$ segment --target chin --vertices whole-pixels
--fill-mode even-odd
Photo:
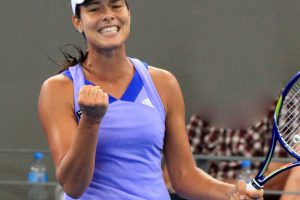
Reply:
[[[99,46],[100,48],[109,50],[122,48],[125,44],[125,41],[122,40],[122,41],[109,42],[100,44]]]
[[[108,51],[113,50],[121,49],[124,45],[123,43],[121,44],[111,44],[103,45],[99,46],[100,49]]]

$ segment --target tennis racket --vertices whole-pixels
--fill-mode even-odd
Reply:
[[[262,189],[264,185],[273,177],[282,172],[292,168],[300,165],[300,72],[299,72],[291,79],[283,90],[281,95],[278,100],[275,111],[274,116],[273,134],[272,137],[271,145],[265,160],[258,174],[247,185],[247,190],[258,190]],[[295,161],[282,166],[279,169],[275,170],[266,176],[264,174],[268,167],[271,161],[277,141],[279,141],[280,145],[292,156],[297,159]]]

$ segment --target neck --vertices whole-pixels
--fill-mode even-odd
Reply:
[[[125,75],[133,70],[133,67],[126,55],[125,48],[124,46],[123,48],[116,50],[117,49],[111,50],[101,50],[89,49],[88,57],[84,63],[84,68],[87,73],[95,78],[103,80],[112,81],[117,79]]]

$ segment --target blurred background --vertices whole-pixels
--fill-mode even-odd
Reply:
[[[138,58],[153,66],[160,67],[168,70],[176,76],[181,87],[185,101],[187,122],[191,115],[198,113],[208,119],[217,127],[236,128],[246,127],[261,119],[286,82],[299,70],[300,62],[300,0],[294,0],[285,1],[279,0],[225,0],[162,0],[141,1],[129,0],[132,22],[131,35],[127,43],[127,50],[128,56]],[[55,182],[53,164],[48,149],[46,139],[40,126],[37,114],[37,105],[40,87],[44,80],[58,72],[59,68],[50,61],[49,57],[58,62],[64,59],[58,50],[68,44],[74,44],[84,47],[84,41],[81,35],[73,29],[71,22],[71,9],[69,0],[38,0],[17,1],[1,0],[0,17],[1,30],[0,35],[0,58],[1,62],[0,75],[0,106],[1,110],[0,123],[0,199],[16,200],[25,199],[29,185],[25,184],[29,168],[33,160],[31,155],[36,151],[41,151],[45,153],[45,160],[49,173],[49,180],[55,187]],[[50,183],[49,189],[55,190]]]

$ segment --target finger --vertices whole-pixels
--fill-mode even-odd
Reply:
[[[105,92],[102,93],[102,98],[105,103],[108,103],[109,99],[109,95]]]
[[[236,194],[235,192],[234,199],[236,200],[240,200],[240,195],[238,191]]]
[[[97,90],[97,97],[96,95],[97,100],[103,103],[106,103],[107,102],[106,98],[107,100],[108,94],[105,92],[100,88]]]
[[[247,190],[246,192],[247,196],[253,199],[263,199],[264,191],[263,189],[254,191],[250,190]]]
[[[104,92],[99,86],[97,89],[97,98],[100,98],[98,97],[102,98]]]
[[[88,97],[89,91],[91,86],[83,86],[82,88],[81,86],[78,96],[78,103],[81,104],[83,103],[83,105],[86,100],[86,97]]]
[[[230,200],[237,200],[236,195],[236,193],[234,193],[230,198]]]
[[[95,98],[97,95],[99,90],[100,90],[102,89],[98,86],[92,86],[94,87],[90,87],[89,93],[88,97],[89,95],[89,98]]]
[[[242,181],[239,181],[238,183],[238,187],[239,199],[241,200],[245,200],[246,198],[246,183]]]
[[[90,93],[89,92],[91,86],[84,85],[86,86],[81,87],[79,93],[79,95],[86,96]]]

